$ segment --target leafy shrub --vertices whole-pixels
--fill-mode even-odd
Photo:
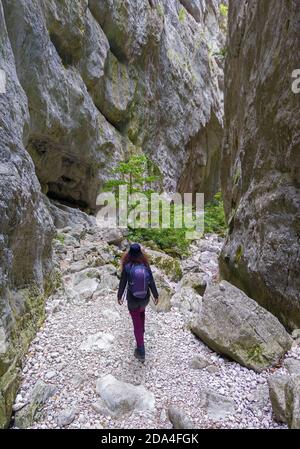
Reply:
[[[224,17],[227,17],[228,15],[228,6],[224,5],[226,4],[221,3],[219,7],[220,14]]]
[[[160,193],[162,189],[162,176],[159,170],[153,162],[144,155],[132,155],[128,161],[120,163],[113,172],[118,178],[109,180],[105,185],[104,190],[114,192],[118,204],[118,186],[127,184],[129,193],[143,193],[149,198],[154,191]],[[128,226],[129,231],[128,240],[147,244],[151,244],[171,255],[176,256],[180,256],[188,254],[188,250],[191,240],[186,238],[186,232],[190,230],[185,224],[180,228],[173,227],[178,213],[183,214],[181,209],[177,210],[175,205],[166,201],[170,213],[170,228],[162,228],[162,207],[159,208],[157,224],[157,228],[150,227],[144,228],[135,228]],[[224,236],[226,230],[223,203],[219,192],[211,202],[205,206],[204,222],[205,224],[204,233],[214,232]],[[133,211],[138,205],[138,203],[129,205],[128,212]],[[149,200],[148,215],[148,223],[151,223],[151,217],[150,202]]]
[[[213,200],[205,205],[204,224],[205,222],[205,233],[216,233],[222,236],[226,234],[227,229],[226,225],[225,220],[224,208],[222,199],[221,192],[219,192],[214,196]]]

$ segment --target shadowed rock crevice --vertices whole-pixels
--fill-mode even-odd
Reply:
[[[35,136],[30,138],[28,143],[27,150],[31,156],[35,164],[36,171],[44,193],[50,198],[67,202],[71,205],[85,209],[89,208],[93,200],[89,196],[89,184],[95,177],[95,170],[90,164],[86,163],[78,158],[64,147],[60,147],[49,139]]]
[[[219,164],[221,148],[222,131],[222,125],[213,112],[211,118],[205,127],[201,127],[195,136],[192,136],[186,146],[184,154],[188,157],[184,165],[181,176],[178,183],[178,192],[204,193],[205,202],[210,201],[218,188],[219,184]]]
[[[51,41],[54,46],[64,65],[64,66],[68,66],[73,65],[77,62],[76,58],[73,53],[69,51],[69,46],[68,48],[67,42],[64,42],[63,38],[57,34],[56,35],[53,31],[52,33],[50,32],[49,36]]]

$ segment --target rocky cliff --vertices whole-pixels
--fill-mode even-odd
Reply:
[[[30,126],[26,148],[34,161],[37,175],[43,190],[50,197],[66,201],[88,209],[94,209],[96,193],[118,160],[123,159],[128,153],[142,150],[154,160],[164,174],[166,189],[195,189],[206,185],[207,199],[217,190],[218,178],[214,175],[211,182],[210,174],[215,171],[221,139],[222,123],[222,89],[223,85],[222,62],[219,54],[224,43],[224,19],[220,14],[217,0],[196,2],[129,0],[124,1],[96,0],[65,1],[47,0],[3,0],[7,28],[15,59],[18,78],[27,96],[30,115]],[[187,4],[194,4],[197,13],[189,8]]]
[[[229,228],[229,233],[220,258],[220,267],[223,277],[245,290],[249,295],[276,315],[290,329],[300,327],[300,170],[299,96],[292,92],[292,71],[296,69],[300,54],[300,42],[299,27],[300,13],[299,2],[242,0],[230,2],[228,48],[225,72],[226,85],[225,94],[225,122],[226,134],[222,157],[222,185]]]
[[[53,223],[43,201],[39,183],[35,173],[34,164],[25,148],[28,142],[29,125],[30,119],[27,98],[19,82],[15,67],[15,62],[6,27],[2,6],[0,3],[0,51],[1,69],[5,71],[7,80],[6,87],[6,94],[0,94],[0,207],[1,211],[0,226],[0,427],[7,425],[18,382],[18,366],[20,358],[25,352],[43,317],[43,298],[46,285],[51,269],[51,242],[53,235]]]
[[[218,188],[218,157],[222,135],[223,95],[222,49],[224,45],[225,19],[219,12],[220,0],[167,0],[101,0],[1,0],[0,5],[0,66],[7,78],[6,93],[0,95],[0,190],[0,262],[0,427],[7,426],[17,385],[20,360],[37,328],[43,320],[43,300],[55,283],[53,278],[51,247],[54,229],[52,216],[56,206],[50,206],[47,197],[90,212],[94,211],[97,192],[118,161],[130,153],[143,151],[151,157],[165,176],[165,189],[185,191],[204,191],[208,200]],[[55,212],[54,219],[62,225],[61,215]]]

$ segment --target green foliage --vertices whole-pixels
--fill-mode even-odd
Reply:
[[[226,4],[221,3],[219,7],[220,14],[224,17],[227,17],[228,15],[228,6],[224,5]]]
[[[234,173],[233,178],[233,184],[237,184],[237,183],[239,180],[241,176],[241,171],[240,167],[237,167]]]
[[[186,11],[184,7],[181,7],[178,14],[178,18],[180,22],[184,22],[186,17]]]
[[[263,352],[261,347],[258,344],[254,346],[247,350],[248,360],[250,362],[254,362],[258,364],[262,362],[263,360]]]
[[[63,234],[57,233],[57,234],[54,238],[59,241],[60,241],[61,244],[64,244],[65,240],[65,235]]]
[[[120,185],[128,185],[128,193],[141,192],[146,193],[153,190],[151,190],[152,183],[162,181],[162,176],[157,166],[146,156],[142,154],[143,155],[132,155],[128,161],[119,163],[117,167],[112,172],[117,175],[118,179],[114,179],[107,182],[104,187],[104,191],[115,191],[117,194],[117,187]]]
[[[188,248],[191,240],[187,240],[185,234],[186,229],[182,228],[178,229],[171,228],[165,229],[155,229],[149,228],[147,229],[131,229],[129,233],[128,238],[132,241],[134,241],[147,244],[147,241],[155,243],[158,247],[160,249],[173,256],[179,256],[188,254]]]
[[[243,254],[243,249],[241,245],[239,245],[236,251],[235,256],[235,261],[236,263],[239,262]]]
[[[111,191],[115,193],[118,202],[118,191],[117,189],[119,185],[128,185],[128,193],[144,193],[149,199],[152,192],[157,191],[157,182],[162,188],[162,176],[158,168],[149,158],[144,155],[132,155],[128,161],[120,163],[113,172],[120,179],[113,179],[108,181],[104,187],[104,191]],[[185,234],[188,228],[174,228],[174,224],[176,209],[171,203],[170,212],[170,228],[161,228],[162,218],[162,211],[160,208],[158,228],[133,228],[129,227],[129,233],[128,238],[133,241],[142,242],[152,241],[161,249],[173,255],[179,255],[187,253],[190,240],[187,240]],[[138,205],[132,205],[129,209],[130,212]],[[149,224],[151,211],[149,206]],[[153,183],[156,183],[154,191],[153,189]]]
[[[226,234],[227,227],[225,221],[224,208],[222,199],[221,192],[219,192],[214,196],[213,200],[205,205],[204,224],[205,222],[205,233],[216,233],[222,236]]]
[[[160,17],[164,17],[164,9],[162,5],[160,4],[158,4],[156,8],[157,10],[157,12]]]
[[[219,56],[223,58],[225,58],[227,53],[227,48],[226,46],[222,48],[221,48],[219,52],[212,53],[214,54],[211,56]]]

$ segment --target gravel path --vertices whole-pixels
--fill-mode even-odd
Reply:
[[[40,379],[57,387],[57,393],[47,401],[39,421],[33,424],[31,428],[58,428],[57,418],[65,409],[75,409],[75,417],[68,428],[173,428],[167,417],[167,408],[173,404],[188,417],[197,428],[286,428],[274,421],[268,394],[267,379],[274,369],[258,374],[220,356],[213,352],[188,330],[179,311],[173,308],[167,313],[158,313],[148,306],[146,313],[146,361],[143,365],[133,357],[134,341],[131,320],[125,303],[122,307],[117,304],[115,290],[104,295],[94,294],[93,299],[86,301],[68,301],[64,298],[50,298],[47,305],[47,317],[31,346],[23,366],[22,383],[17,399],[18,403],[26,402],[29,393],[36,382]],[[106,374],[111,374],[120,380],[137,385],[142,384],[155,395],[155,410],[151,412],[137,412],[117,418],[99,414],[92,406],[99,398],[96,392],[96,380]],[[233,400],[235,405],[235,411],[223,419],[212,419],[201,406],[201,392],[208,388]],[[192,257],[184,265],[191,265],[191,260],[199,259],[211,278],[217,275],[217,254],[221,244],[217,236],[211,235],[201,242],[201,248],[194,247]],[[98,350],[88,352],[79,348],[90,336],[101,332],[112,335],[114,339],[110,348],[105,352]],[[66,254],[61,253],[58,259],[64,273],[63,278],[67,285],[70,280],[70,265],[85,245],[91,244],[91,236],[89,241],[85,240],[76,248],[68,245]],[[199,354],[210,362],[209,367],[202,369],[191,368],[191,360]],[[300,359],[300,346],[294,348],[287,356]]]

